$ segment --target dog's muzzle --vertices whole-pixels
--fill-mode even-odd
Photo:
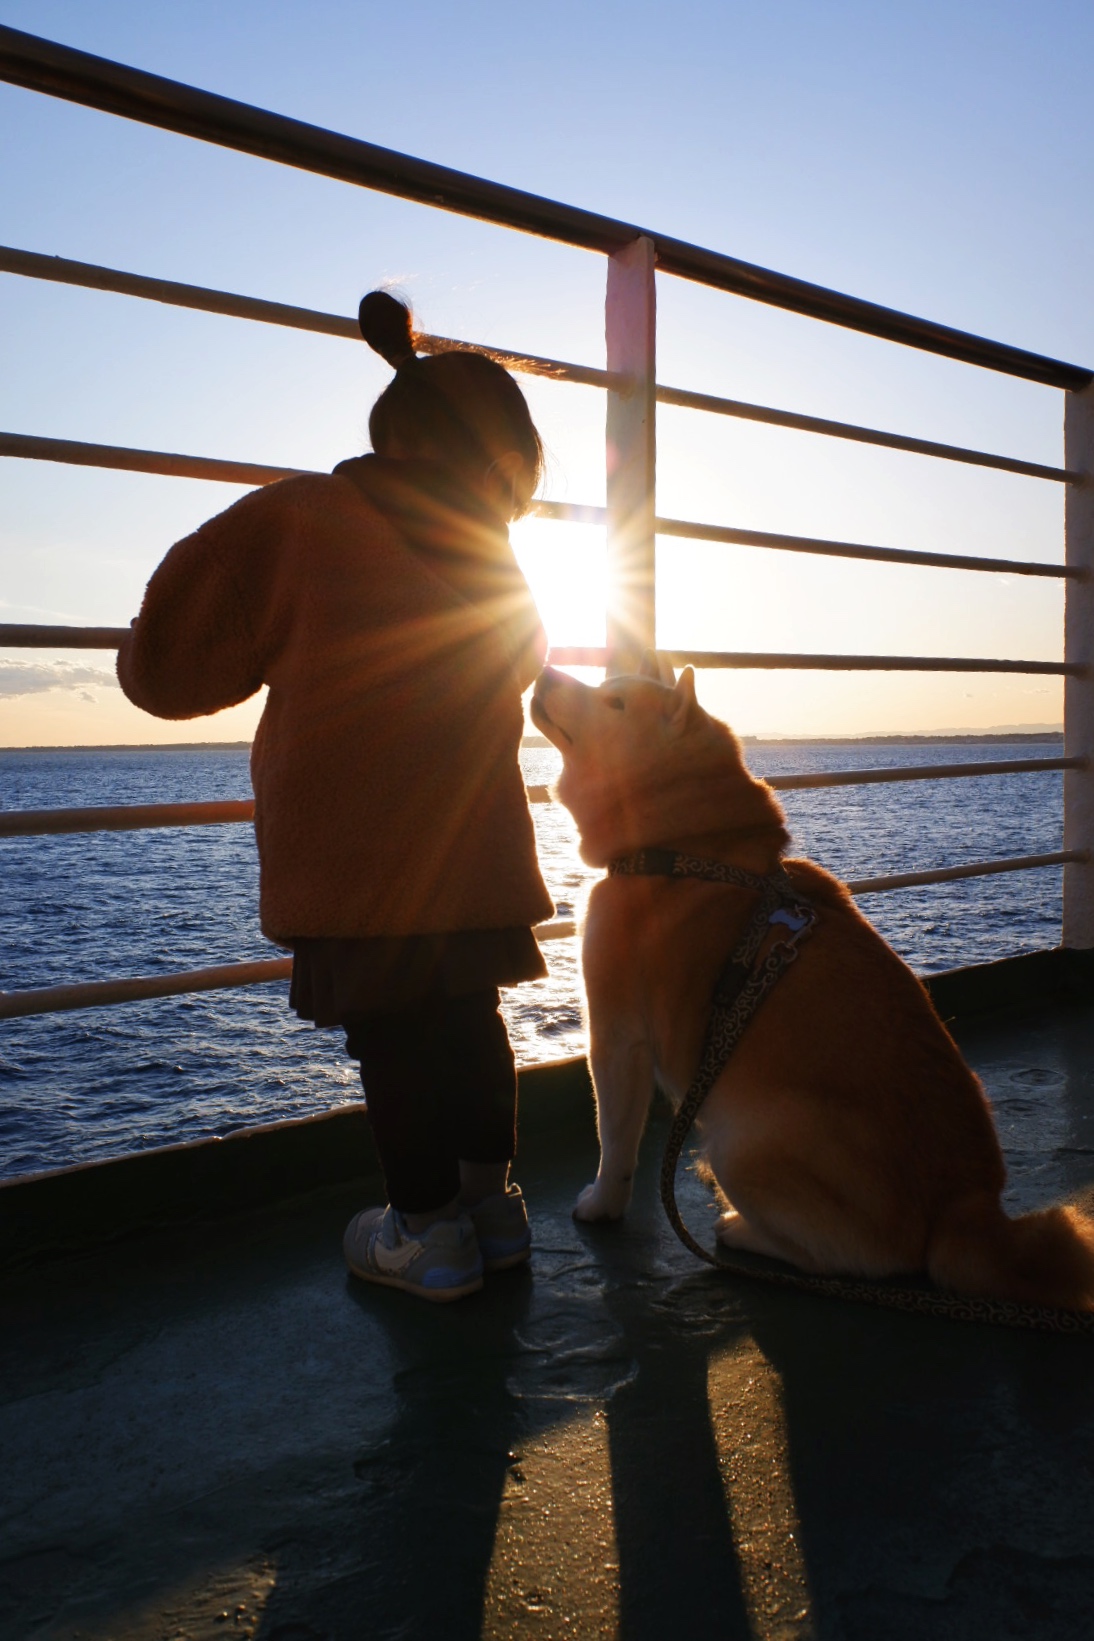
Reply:
[[[530,706],[530,714],[535,725],[545,732],[552,729],[572,745],[572,739],[552,717],[546,705],[546,698],[552,689],[558,686],[562,681],[562,675],[549,666],[542,669],[537,679]]]

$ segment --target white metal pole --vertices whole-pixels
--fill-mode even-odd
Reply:
[[[1094,948],[1094,388],[1093,384],[1065,395],[1065,466],[1086,475],[1082,482],[1068,485],[1065,502],[1066,565],[1085,571],[1085,579],[1065,582],[1065,660],[1085,667],[1084,675],[1065,679],[1065,755],[1086,760],[1086,767],[1064,772],[1064,848],[1091,852],[1089,862],[1068,864],[1064,869],[1063,946],[1075,949]]]
[[[655,647],[655,502],[656,331],[655,252],[653,241],[643,235],[609,258],[606,299],[606,344],[608,372],[627,378],[625,383],[607,392],[606,437],[608,540],[608,588],[607,641],[609,670],[634,671],[644,649]]]

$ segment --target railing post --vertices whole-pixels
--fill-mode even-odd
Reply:
[[[1065,585],[1065,661],[1082,665],[1086,669],[1082,677],[1068,676],[1065,681],[1065,756],[1086,759],[1086,767],[1064,772],[1064,849],[1090,851],[1091,861],[1065,865],[1062,945],[1074,949],[1094,948],[1094,384],[1065,395],[1065,467],[1086,474],[1082,482],[1068,485],[1065,500],[1065,548],[1067,565],[1084,571],[1084,580],[1070,578]]]
[[[608,388],[606,426],[608,591],[607,642],[609,671],[634,671],[644,649],[655,647],[655,387],[656,315],[654,243],[644,235],[608,258],[606,301],[606,338],[607,370],[628,378],[625,386]]]

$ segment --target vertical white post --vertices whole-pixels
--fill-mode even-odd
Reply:
[[[606,347],[608,371],[626,378],[626,382],[608,390],[606,419],[608,594],[607,629],[608,666],[612,672],[634,671],[645,648],[655,647],[655,364],[656,342],[655,253],[653,241],[643,235],[609,258],[606,300]]]
[[[1066,564],[1086,572],[1083,580],[1068,579],[1065,584],[1065,660],[1085,667],[1084,676],[1065,679],[1065,755],[1086,759],[1086,768],[1064,772],[1064,849],[1090,851],[1091,861],[1064,867],[1063,946],[1075,949],[1094,948],[1094,387],[1093,383],[1082,390],[1065,394],[1065,467],[1085,474],[1082,483],[1068,485],[1065,502]]]

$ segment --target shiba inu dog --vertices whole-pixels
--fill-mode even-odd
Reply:
[[[1094,1223],[1073,1207],[1052,1207],[1010,1220],[1000,1205],[1004,1165],[988,1102],[915,975],[872,928],[837,879],[807,859],[782,859],[789,840],[783,813],[772,790],[749,774],[733,732],[699,707],[690,668],[674,686],[643,676],[612,678],[594,689],[548,667],[537,682],[531,717],[564,757],[557,793],[578,823],[583,860],[598,867],[645,849],[669,849],[768,875],[780,865],[819,914],[813,934],[750,1022],[698,1115],[710,1170],[726,1200],[716,1235],[725,1246],[783,1259],[808,1272],[881,1278],[919,1272],[960,1293],[1094,1310]],[[754,891],[688,878],[617,875],[595,884],[586,911],[583,959],[601,1154],[598,1176],[579,1196],[573,1215],[587,1221],[619,1218],[628,1206],[639,1146],[655,1081],[678,1106],[697,1068],[714,984],[752,915]]]

